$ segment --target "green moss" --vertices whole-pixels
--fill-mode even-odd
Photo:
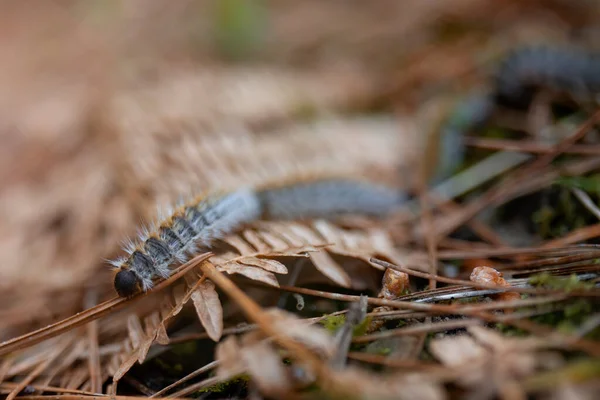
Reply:
[[[329,332],[334,333],[342,326],[343,326],[346,320],[346,319],[345,315],[331,315],[319,322],[329,331]]]
[[[558,290],[564,290],[565,292],[578,291],[583,290],[583,291],[592,289],[595,285],[591,282],[580,281],[576,274],[572,274],[567,278],[565,278],[554,276],[548,272],[542,272],[542,273],[531,276],[528,281],[532,286]]]
[[[577,188],[589,193],[592,194],[600,195],[600,174],[595,174],[587,177],[583,176],[571,177],[561,177],[556,180],[555,184],[567,187],[568,188]]]
[[[366,334],[369,327],[371,323],[372,319],[370,316],[367,316],[360,324],[354,327],[353,334],[354,337],[358,336],[362,336]]]
[[[320,322],[329,332],[334,333],[344,325],[346,321],[346,315],[333,315],[329,316]],[[365,335],[371,323],[372,319],[369,315],[359,324],[354,327],[353,332],[353,337]]]
[[[537,232],[542,238],[552,238],[561,237],[572,231],[583,227],[593,222],[591,213],[581,205],[578,199],[571,193],[570,189],[560,187],[551,190],[548,200],[536,211],[532,215],[532,222],[535,224]]]
[[[217,383],[208,387],[201,389],[197,391],[198,394],[205,393],[221,393],[225,392],[229,390],[234,386],[241,385],[247,385],[250,378],[247,374],[241,374],[230,379],[226,381]]]
[[[593,306],[589,299],[581,298],[571,300],[560,309],[546,314],[534,317],[531,319],[535,322],[555,327],[559,331],[565,333],[572,333],[595,311]]]

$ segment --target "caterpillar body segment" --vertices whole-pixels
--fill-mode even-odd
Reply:
[[[400,191],[381,185],[349,180],[325,180],[313,182],[306,182],[293,185],[261,190],[258,194],[264,213],[264,217],[271,219],[285,219],[334,217],[343,214],[357,213],[371,215],[383,215],[391,212],[406,200],[406,195]]]
[[[171,264],[185,262],[190,254],[197,252],[199,247],[207,249],[215,241],[246,223],[257,219],[262,214],[255,192],[245,189],[221,196],[212,196],[194,201],[178,208],[170,215],[163,219],[156,227],[148,228],[140,237],[138,242],[126,247],[127,257],[110,262],[118,270],[114,279],[114,288],[120,296],[127,297],[142,291],[146,291],[152,288],[154,278],[168,278]]]

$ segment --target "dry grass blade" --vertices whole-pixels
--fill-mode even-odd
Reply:
[[[210,363],[189,374],[170,385],[164,388],[148,397],[153,398],[162,396],[173,388],[178,386],[193,378],[209,371],[217,367],[218,365],[218,361],[214,361]]]

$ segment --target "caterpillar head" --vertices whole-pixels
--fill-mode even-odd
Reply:
[[[114,282],[114,287],[120,297],[128,297],[132,296],[136,294],[142,290],[142,283],[138,276],[132,271],[128,269],[122,269],[115,275]]]

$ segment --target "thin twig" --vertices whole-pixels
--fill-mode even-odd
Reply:
[[[389,330],[362,336],[355,337],[352,343],[363,343],[396,336],[413,335],[417,334],[443,331],[447,330],[463,328],[469,326],[480,325],[483,323],[478,319],[461,319],[457,320],[447,321],[436,323],[429,323],[419,324],[416,326],[412,326]]]
[[[468,136],[464,138],[464,143],[469,146],[486,149],[534,153],[543,154],[553,153],[554,149],[552,146],[534,141],[499,139],[495,139],[476,137],[470,137]],[[584,144],[580,145],[573,145],[569,148],[565,149],[562,153],[569,154],[592,155],[600,155],[600,145],[595,145]]]
[[[165,393],[187,381],[207,372],[217,367],[218,365],[218,361],[214,361],[194,371],[173,383],[148,397],[153,398],[158,397],[164,395]]]

